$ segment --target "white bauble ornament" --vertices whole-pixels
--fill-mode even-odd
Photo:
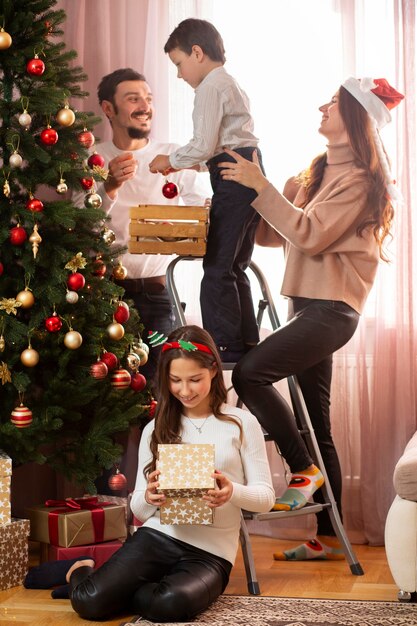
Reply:
[[[74,304],[78,302],[79,298],[79,296],[77,292],[73,291],[67,291],[66,296],[66,301],[71,304]]]
[[[16,151],[10,156],[9,161],[9,165],[12,167],[21,167],[23,162],[23,160],[20,154]]]
[[[22,127],[27,128],[31,125],[32,121],[32,117],[28,114],[26,110],[19,116],[18,121],[20,122],[19,123]]]

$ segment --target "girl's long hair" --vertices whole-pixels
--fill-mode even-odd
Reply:
[[[364,171],[369,183],[366,205],[369,209],[357,229],[357,235],[361,236],[365,229],[371,228],[379,247],[380,259],[387,260],[383,252],[383,244],[390,232],[394,214],[394,210],[387,193],[387,181],[379,158],[374,136],[375,131],[367,112],[363,107],[342,85],[339,90],[339,110],[349,138],[349,142],[353,150],[356,165]],[[327,161],[327,156],[325,152],[315,158],[308,169],[303,173],[299,179],[304,185],[304,201],[301,208],[305,207],[313,198],[320,186]]]
[[[191,359],[197,362],[200,367],[216,372],[211,382],[210,397],[210,408],[213,414],[217,419],[236,423],[242,436],[242,430],[240,422],[235,418],[222,413],[222,405],[227,401],[227,390],[223,379],[222,364],[216,345],[208,332],[196,325],[189,325],[177,329],[169,335],[168,342],[183,340],[183,341],[203,344],[211,350],[212,354],[196,350],[191,352],[180,348],[172,348],[160,353],[157,372],[157,378],[158,402],[155,414],[155,424],[150,443],[150,448],[153,456],[152,460],[144,469],[145,476],[155,469],[159,443],[168,444],[181,444],[181,423],[182,403],[169,392],[170,382],[169,378],[170,370],[170,365],[173,360],[180,358]]]

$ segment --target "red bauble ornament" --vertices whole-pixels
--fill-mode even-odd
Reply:
[[[106,364],[103,361],[99,360],[90,366],[90,374],[93,378],[98,379],[102,379],[106,377],[108,373],[108,369]]]
[[[32,422],[33,417],[32,412],[29,408],[21,404],[20,406],[15,408],[12,412],[10,417],[11,421],[17,428],[24,428],[29,426]]]
[[[67,285],[69,289],[73,291],[77,291],[83,288],[85,284],[85,279],[83,275],[78,272],[74,272],[68,277],[67,281]]]
[[[0,277],[3,273],[4,269],[3,263],[0,262]]]
[[[25,242],[27,238],[27,234],[24,228],[20,226],[16,226],[16,227],[11,228],[9,236],[11,244],[16,246],[20,246],[21,245]]]
[[[90,190],[92,187],[94,183],[94,179],[90,178],[87,178],[83,177],[80,181],[83,188],[83,189],[88,190]]]
[[[116,310],[114,314],[114,318],[118,323],[123,324],[129,319],[130,315],[129,309],[124,306],[119,305]]]
[[[94,265],[93,274],[95,276],[100,277],[98,278],[103,278],[105,274],[107,269],[105,264],[102,259],[95,259],[93,265]]]
[[[162,192],[165,197],[169,199],[172,199],[178,195],[178,188],[176,184],[168,181],[163,185],[162,190]]]
[[[100,360],[105,363],[109,371],[111,371],[115,369],[119,364],[119,360],[116,356],[115,354],[106,351],[101,355]]]
[[[39,76],[43,74],[45,70],[45,66],[44,62],[35,55],[35,57],[27,62],[26,69],[28,73],[34,76]]]
[[[44,205],[39,199],[31,197],[26,203],[26,208],[31,211],[34,212],[39,212],[43,211]]]
[[[156,400],[153,399],[150,404],[149,407],[149,417],[152,418],[154,417],[157,405],[158,404]]]
[[[56,144],[58,140],[58,134],[56,130],[48,126],[47,128],[42,131],[40,135],[40,139],[43,144],[48,146]]]
[[[62,325],[62,322],[59,316],[55,313],[52,316],[48,317],[45,321],[45,326],[48,332],[53,333],[57,332],[61,329]]]
[[[139,392],[143,390],[146,386],[147,381],[144,375],[138,372],[132,375],[131,379],[130,386],[135,392]]]
[[[127,480],[124,474],[120,473],[119,469],[117,469],[115,474],[110,477],[108,481],[108,485],[111,490],[114,491],[119,491],[125,489],[127,485]]]
[[[99,154],[95,152],[88,158],[87,162],[89,167],[92,168],[95,166],[103,168],[106,160]]]
[[[89,130],[84,129],[84,131],[78,134],[78,140],[81,145],[85,148],[89,148],[93,146],[95,142],[95,138],[92,132],[88,131]]]
[[[111,377],[111,385],[116,389],[125,389],[129,387],[131,381],[131,377],[129,372],[125,369],[121,368],[122,369],[116,369],[113,373]]]

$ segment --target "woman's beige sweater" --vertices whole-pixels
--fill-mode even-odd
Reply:
[[[348,144],[328,146],[327,164],[319,190],[311,202],[303,209],[296,206],[302,203],[304,189],[300,188],[292,204],[270,184],[258,196],[252,204],[258,213],[284,238],[286,265],[281,292],[283,296],[344,301],[360,314],[374,280],[379,260],[379,247],[370,228],[366,228],[360,236],[356,232],[358,226],[369,213],[366,203],[368,183],[363,171],[354,164],[353,152]]]

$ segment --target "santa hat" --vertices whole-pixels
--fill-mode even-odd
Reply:
[[[399,104],[404,97],[403,95],[390,86],[386,79],[373,79],[368,77],[359,79],[350,76],[342,85],[352,96],[356,98],[365,109],[370,117],[374,119],[379,130],[391,121],[391,117],[390,110]]]
[[[395,185],[386,154],[379,135],[379,130],[391,121],[391,117],[390,110],[397,106],[404,96],[393,88],[386,79],[373,79],[368,77],[359,79],[350,76],[342,85],[364,108],[367,112],[370,118],[372,125],[375,144],[381,165],[385,175],[387,191],[391,200],[401,204],[402,200],[401,194]]]

